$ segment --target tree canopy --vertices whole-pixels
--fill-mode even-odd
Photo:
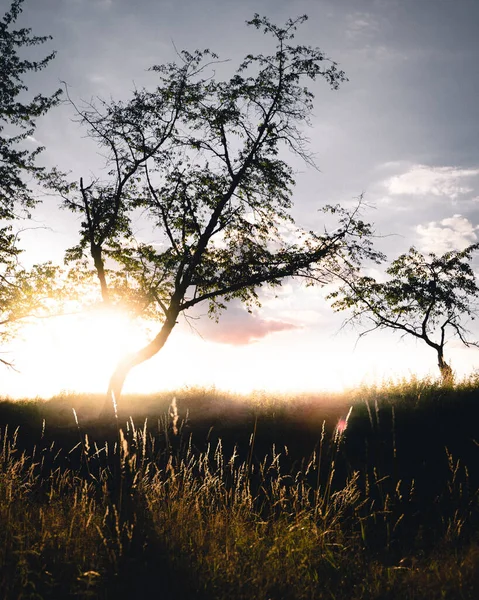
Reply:
[[[333,308],[337,310],[352,309],[353,313],[348,322],[370,322],[371,327],[359,335],[364,335],[376,329],[391,329],[414,337],[423,341],[436,352],[441,376],[445,383],[453,382],[453,370],[443,357],[448,330],[466,346],[479,346],[477,342],[469,338],[469,333],[463,321],[477,317],[477,301],[479,294],[476,277],[470,263],[474,254],[479,248],[479,244],[473,244],[461,251],[448,251],[440,257],[433,253],[423,255],[413,247],[393,261],[385,273],[390,277],[382,283],[371,277],[348,278],[340,289],[328,296],[334,300]]]
[[[14,29],[14,25],[21,12],[23,0],[14,0],[0,23],[0,234],[0,339],[8,336],[12,330],[7,327],[27,316],[43,313],[48,303],[56,270],[50,265],[38,265],[30,270],[23,269],[19,261],[21,252],[18,241],[19,237],[18,231],[14,231],[13,224],[16,220],[30,216],[30,209],[38,202],[30,187],[31,181],[46,176],[45,169],[37,165],[37,159],[43,148],[39,145],[33,150],[29,149],[28,141],[35,131],[36,119],[60,102],[61,89],[50,95],[36,94],[30,100],[24,99],[28,89],[23,80],[30,72],[37,72],[45,68],[54,57],[54,51],[40,60],[29,60],[22,57],[22,52],[28,47],[40,45],[49,40],[50,36],[36,36],[27,28]],[[9,365],[4,359],[0,361]]]
[[[23,0],[13,0],[10,8],[0,22],[0,70],[2,74],[0,81],[0,219],[10,219],[18,217],[18,209],[22,207],[31,208],[36,202],[26,180],[26,176],[37,176],[45,170],[36,164],[36,159],[43,149],[40,145],[32,151],[25,145],[25,141],[34,134],[37,119],[60,101],[61,89],[48,96],[37,94],[29,100],[24,100],[22,95],[29,90],[24,82],[24,76],[31,72],[37,72],[45,68],[56,55],[52,52],[40,60],[28,60],[19,54],[26,48],[43,44],[52,37],[32,35],[30,28],[12,29],[22,10]]]
[[[90,257],[105,303],[125,303],[134,314],[157,318],[162,323],[159,332],[145,347],[125,357],[110,380],[109,396],[118,399],[129,370],[154,355],[164,346],[181,313],[202,302],[208,303],[211,316],[217,316],[229,300],[238,299],[249,307],[259,303],[258,292],[263,285],[279,286],[285,277],[303,277],[310,283],[324,284],[347,266],[365,257],[379,258],[371,244],[371,227],[361,219],[358,205],[349,211],[334,205],[322,209],[338,217],[334,232],[315,232],[297,226],[291,214],[294,173],[286,159],[288,150],[313,166],[304,131],[313,107],[313,94],[305,84],[322,78],[334,91],[347,77],[320,49],[292,43],[297,28],[307,17],[287,21],[283,28],[256,14],[248,25],[264,32],[275,43],[273,54],[247,55],[229,79],[219,81],[214,73],[220,58],[209,50],[179,53],[179,62],[150,68],[160,81],[154,89],[134,90],[130,101],[101,101],[77,109],[78,118],[106,155],[106,176],[68,183],[58,178],[57,187],[63,197],[63,205],[82,217],[78,244],[67,252],[67,259],[80,269]],[[134,233],[138,217],[149,220],[153,229],[153,240],[136,239]]]

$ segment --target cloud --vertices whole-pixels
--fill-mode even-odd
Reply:
[[[448,218],[446,218],[438,222],[433,221],[424,226],[419,224],[415,229],[420,238],[419,247],[422,252],[433,252],[437,254],[442,254],[451,250],[461,250],[470,245],[476,242],[477,238],[476,232],[479,228],[479,226],[475,226],[466,218],[458,214]]]
[[[470,178],[479,175],[479,169],[462,169],[455,167],[430,167],[423,165],[414,165],[406,172],[400,175],[394,176],[386,180],[385,184],[390,194],[395,195],[402,195],[425,196],[429,195],[438,196],[447,196],[454,200],[460,195],[466,194],[474,190],[473,188],[465,184],[464,179]]]
[[[106,82],[107,80],[105,76],[97,74],[93,74],[93,73],[89,75],[88,74],[87,79],[92,83],[99,83],[101,84]]]
[[[234,345],[245,345],[253,343],[273,333],[292,330],[301,329],[298,325],[283,320],[269,319],[262,319],[254,315],[249,313],[245,309],[230,306],[220,317],[219,323],[204,320],[198,330],[205,339],[219,343]]]
[[[106,9],[110,9],[113,4],[113,0],[93,0],[93,5],[95,8]],[[81,5],[85,3],[84,0],[67,0],[67,3],[75,5]]]
[[[371,13],[363,12],[355,12],[346,15],[347,25],[346,34],[350,39],[354,39],[373,36],[379,31],[379,25],[377,21]]]
[[[395,61],[407,58],[407,54],[403,50],[399,51],[390,44],[390,39],[386,39],[384,35],[384,30],[388,25],[388,20],[384,17],[385,13],[380,17],[377,12],[373,14],[370,12],[358,12],[357,11],[345,15],[346,23],[345,33],[350,43],[354,48],[354,51],[361,60],[371,60],[385,62]]]

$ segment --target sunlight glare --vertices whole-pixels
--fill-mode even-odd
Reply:
[[[204,340],[179,323],[161,351],[151,359],[133,369],[125,382],[124,393],[150,394],[164,390],[177,390],[189,385],[247,394],[261,390],[283,394],[325,391],[337,392],[363,384],[378,384],[385,380],[431,375],[437,377],[435,361],[428,348],[413,344],[398,344],[394,352],[384,352],[382,345],[366,339],[356,350],[352,344],[345,347],[344,340],[329,337],[307,338],[301,330],[280,332],[247,345],[233,345]],[[80,315],[48,319],[27,327],[22,332],[23,341],[17,338],[11,346],[11,354],[19,373],[3,369],[0,394],[15,397],[49,397],[63,392],[86,393],[105,393],[109,379],[119,360],[127,354],[139,349],[159,331],[160,323],[146,325],[133,321],[124,313],[104,309],[85,312]],[[462,354],[451,344],[450,353],[453,366],[461,366],[458,376],[471,371],[478,353]]]
[[[26,326],[22,333],[23,343],[18,339],[14,345],[15,365],[21,373],[28,373],[28,382],[22,382],[22,395],[47,397],[64,390],[79,392],[93,392],[106,391],[109,376],[122,356],[139,348],[146,341],[145,328],[132,321],[127,314],[113,309],[100,308],[88,311],[78,315],[63,316]]]

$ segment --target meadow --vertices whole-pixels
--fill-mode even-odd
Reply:
[[[150,396],[126,397],[114,424],[98,422],[102,397],[63,394],[49,400],[0,401],[0,599],[31,598],[135,598],[232,600],[345,599],[471,599],[479,597],[479,377],[472,377],[453,386],[417,379],[350,390],[340,394],[277,396],[260,393],[245,397],[214,390],[187,389]]]

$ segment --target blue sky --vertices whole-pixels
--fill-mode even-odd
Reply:
[[[319,47],[345,70],[349,81],[333,92],[322,82],[315,83],[316,103],[308,136],[320,173],[293,160],[297,173],[294,214],[300,225],[323,227],[319,208],[328,202],[350,205],[361,192],[372,207],[364,216],[374,223],[379,236],[376,245],[392,259],[413,245],[424,251],[442,252],[468,245],[478,240],[479,218],[479,43],[477,35],[479,3],[472,0],[326,0],[237,2],[137,0],[26,0],[20,23],[33,28],[34,33],[54,36],[48,47],[58,52],[49,69],[31,78],[31,91],[53,92],[62,80],[68,83],[71,97],[78,102],[95,97],[127,98],[132,88],[155,83],[147,67],[175,59],[175,49],[210,48],[231,61],[221,67],[227,75],[246,52],[267,51],[266,38],[243,23],[257,11],[279,24],[292,15],[309,14],[309,20],[298,32],[297,41]],[[160,355],[130,378],[129,390],[147,380],[150,386],[162,387],[179,351],[186,360],[171,385],[198,382],[226,387],[237,378],[242,386],[299,389],[331,387],[389,375],[436,372],[435,355],[415,342],[384,333],[374,333],[355,345],[358,331],[339,330],[344,316],[331,313],[321,291],[287,281],[278,295],[266,291],[262,309],[251,316],[235,304],[216,325],[205,317],[194,323],[196,334],[183,322]],[[73,109],[67,105],[57,108],[40,121],[34,138],[47,147],[42,159],[87,178],[100,164],[96,150],[73,121]],[[25,260],[62,260],[63,250],[74,242],[77,224],[71,216],[58,209],[58,200],[49,196],[35,215],[35,223],[50,228],[24,233]],[[78,386],[69,373],[60,378],[57,355],[69,352],[76,362],[86,360],[58,340],[60,335],[42,324],[43,346],[34,344],[28,334],[15,346],[22,375],[9,374],[4,381],[6,393],[30,393],[27,383],[40,377],[32,368],[32,357],[40,346],[49,348],[51,369],[50,379],[59,389]],[[479,351],[462,349],[452,340],[447,349],[453,365],[460,375],[479,366]],[[198,353],[212,357],[196,368]],[[94,386],[107,387],[103,383],[100,373]]]

